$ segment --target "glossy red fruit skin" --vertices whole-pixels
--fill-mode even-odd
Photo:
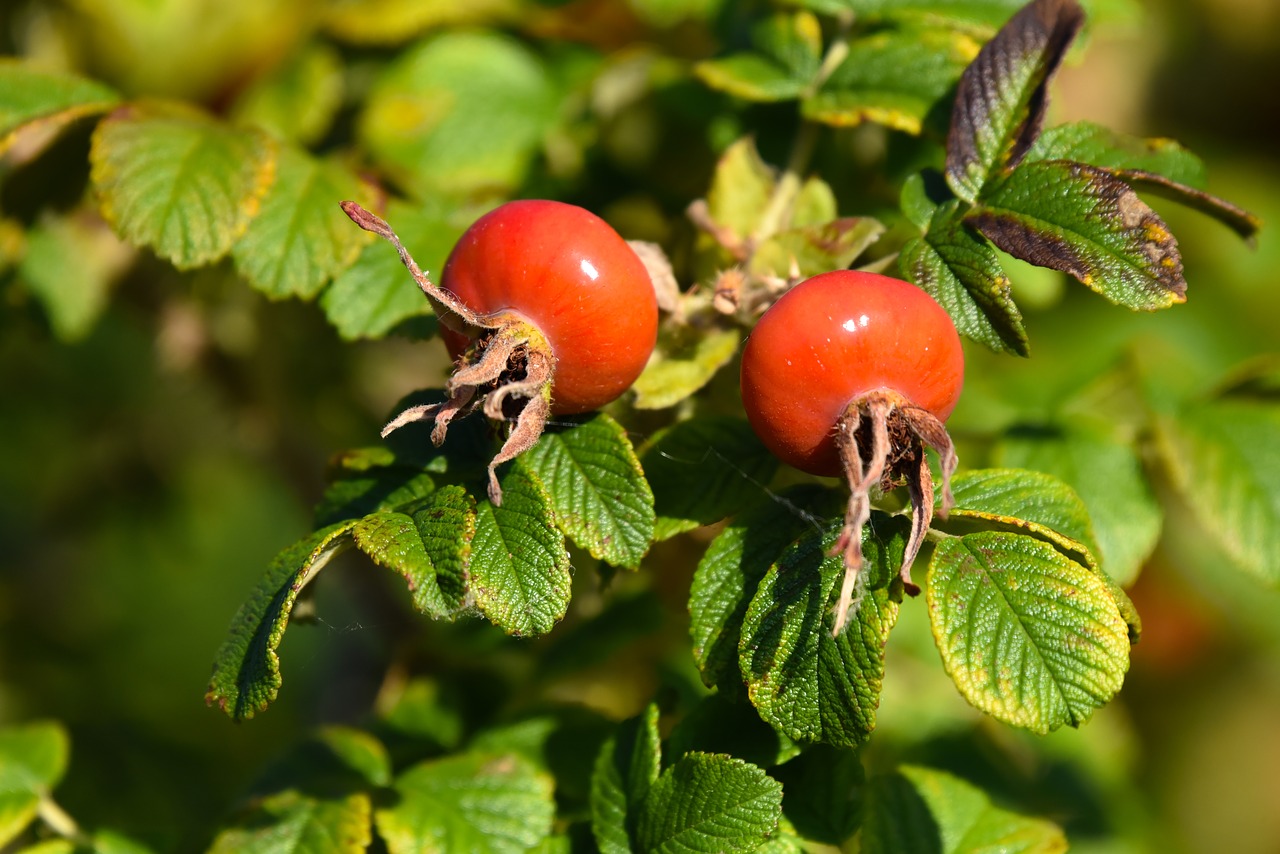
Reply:
[[[807,279],[780,298],[761,318],[744,347],[741,368],[741,391],[749,421],[764,444],[783,461],[813,475],[836,476],[842,472],[833,429],[852,400],[875,389],[891,389],[945,421],[959,399],[963,383],[963,355],[960,339],[949,316],[928,294],[907,282],[874,273],[838,270]]]
[[[473,310],[486,314],[513,310],[534,324],[547,339],[556,361],[551,408],[557,415],[591,411],[619,397],[640,375],[656,343],[658,317],[656,299],[648,273],[635,253],[612,227],[588,210],[569,204],[546,200],[525,200],[506,203],[478,219],[456,243],[441,274],[441,287],[454,293]],[[465,335],[442,328],[441,335],[455,360],[471,342]]]

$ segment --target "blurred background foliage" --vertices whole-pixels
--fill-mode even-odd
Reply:
[[[272,301],[245,286],[230,262],[188,272],[123,246],[85,204],[89,124],[77,121],[47,145],[21,139],[0,162],[0,642],[0,724],[55,717],[68,725],[74,748],[58,801],[88,827],[108,824],[167,851],[202,847],[269,762],[318,724],[364,722],[370,708],[392,709],[411,674],[430,677],[413,690],[439,692],[440,732],[470,731],[550,702],[577,702],[614,719],[636,713],[654,696],[668,709],[685,708],[704,693],[687,650],[685,604],[691,570],[704,541],[696,535],[658,545],[642,571],[601,592],[595,572],[578,572],[570,619],[544,640],[516,643],[483,625],[435,626],[416,618],[396,581],[356,558],[338,563],[315,589],[314,626],[291,632],[282,652],[287,688],[270,712],[240,727],[200,703],[211,659],[235,610],[274,553],[307,532],[330,454],[372,442],[394,400],[443,376],[440,345],[384,332],[422,322],[417,293],[363,328],[333,328],[324,301]],[[421,216],[422,266],[437,270],[453,239],[478,211],[509,196],[553,196],[600,211],[628,237],[662,241],[678,261],[693,236],[682,209],[705,191],[719,150],[751,131],[767,161],[782,163],[797,126],[794,105],[744,105],[695,81],[690,65],[743,41],[758,4],[702,0],[477,0],[423,3],[406,0],[10,0],[0,8],[0,51],[103,80],[127,97],[184,98],[361,169],[372,159]],[[1280,848],[1280,731],[1280,594],[1237,572],[1186,509],[1169,497],[1159,546],[1132,590],[1146,627],[1122,695],[1082,729],[1036,739],[984,718],[964,704],[937,663],[922,607],[905,606],[889,654],[879,732],[863,756],[871,769],[910,759],[952,770],[1012,804],[1063,823],[1077,851],[1274,851]],[[1280,7],[1270,0],[1147,0],[1144,7],[1095,2],[1101,21],[1055,82],[1051,121],[1090,119],[1133,134],[1175,137],[1207,160],[1210,188],[1269,222],[1252,253],[1213,220],[1156,201],[1184,248],[1188,304],[1148,316],[1119,311],[1056,275],[1007,261],[1033,346],[1029,361],[970,348],[967,394],[952,424],[972,466],[991,450],[964,437],[1035,420],[1118,363],[1135,364],[1148,384],[1207,392],[1238,364],[1277,350],[1280,178],[1273,80],[1280,79]],[[813,168],[834,187],[842,213],[894,217],[900,180],[919,166],[920,143],[874,125],[825,132]]]

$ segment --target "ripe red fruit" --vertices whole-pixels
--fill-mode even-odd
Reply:
[[[933,516],[934,489],[924,449],[934,447],[943,462],[944,511],[950,507],[949,478],[955,466],[954,449],[942,423],[956,406],[963,383],[963,355],[959,337],[948,314],[923,291],[903,281],[872,273],[838,270],[808,279],[784,295],[763,315],[748,340],[742,356],[741,389],[748,418],[761,441],[783,460],[814,475],[844,475],[852,491],[845,526],[836,548],[845,554],[846,576],[837,607],[834,631],[842,630],[852,601],[861,596],[861,533],[870,513],[870,491],[906,484],[911,492],[913,528],[900,576],[909,592],[918,592],[908,572]]]
[[[641,373],[657,340],[657,300],[647,269],[633,250],[607,223],[584,209],[555,201],[533,200],[506,203],[477,220],[458,241],[446,263],[439,288],[420,270],[385,221],[349,201],[342,208],[356,224],[391,241],[437,313],[444,341],[458,365],[446,385],[449,398],[445,403],[411,407],[385,426],[383,436],[412,421],[434,419],[433,442],[442,443],[452,418],[481,408],[490,419],[516,424],[489,468],[491,501],[501,503],[495,468],[531,447],[541,435],[549,414],[573,414],[597,408],[619,397]]]

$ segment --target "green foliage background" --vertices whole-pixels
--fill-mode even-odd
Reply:
[[[441,676],[412,689],[434,695],[442,719],[430,734],[448,748],[491,721],[512,719],[555,702],[579,702],[614,720],[639,714],[649,701],[687,709],[704,693],[687,648],[689,578],[706,537],[659,543],[639,574],[622,574],[602,592],[588,555],[574,551],[574,602],[567,622],[539,641],[510,641],[480,622],[435,625],[414,614],[398,580],[356,557],[338,559],[315,590],[314,624],[290,632],[281,648],[288,691],[251,725],[233,725],[198,702],[230,618],[276,552],[309,532],[329,456],[340,449],[369,445],[396,399],[443,376],[440,344],[381,334],[429,322],[406,276],[393,264],[351,267],[315,303],[269,297],[316,293],[315,279],[254,270],[236,259],[182,273],[144,250],[133,257],[79,208],[88,175],[88,125],[77,123],[30,161],[19,144],[0,167],[0,724],[52,718],[66,723],[73,747],[57,800],[86,827],[112,826],[161,850],[203,849],[270,765],[318,725],[365,723],[370,707],[392,715],[411,672]],[[751,9],[705,2],[527,4],[484,0],[432,20],[409,2],[307,4],[296,0],[238,4],[102,2],[9,4],[0,13],[0,49],[103,79],[128,97],[188,98],[325,153],[365,147],[417,203],[387,214],[426,267],[437,271],[454,235],[497,197],[546,194],[600,210],[627,236],[676,243],[689,236],[682,206],[704,193],[719,150],[749,129],[769,163],[783,163],[794,132],[794,105],[739,106],[686,75],[688,63],[714,55]],[[891,643],[876,737],[863,756],[869,770],[942,768],[979,785],[1001,804],[1061,822],[1078,851],[1274,851],[1280,840],[1274,769],[1280,760],[1280,592],[1228,567],[1250,557],[1220,548],[1171,487],[1197,473],[1166,473],[1166,512],[1157,547],[1131,592],[1145,623],[1122,694],[1083,728],[1037,738],[987,720],[966,705],[937,663],[922,602],[905,602]],[[1142,11],[1102,1],[1084,63],[1075,55],[1054,85],[1051,122],[1086,118],[1126,132],[1177,138],[1207,161],[1209,188],[1269,222],[1251,253],[1225,227],[1173,205],[1155,204],[1180,240],[1189,285],[1188,304],[1150,315],[1118,310],[1059,276],[1005,259],[1033,349],[1027,361],[970,346],[965,397],[951,424],[967,464],[1035,465],[1043,444],[965,442],[1011,424],[1034,425],[1119,362],[1135,372],[1155,401],[1207,393],[1242,363],[1277,352],[1280,186],[1275,111],[1258,98],[1280,72],[1280,17],[1266,0],[1165,0]],[[841,214],[888,214],[916,153],[902,138],[873,126],[831,132],[818,147],[813,168],[834,187]],[[473,84],[503,93],[500,128],[453,127],[418,137],[403,132],[433,106],[414,92],[451,96]],[[1073,425],[1105,450],[1108,388],[1094,386]],[[373,280],[403,285],[365,317],[332,308]],[[1157,422],[1157,442],[1184,448],[1204,425],[1192,412]],[[1157,535],[1153,522],[1127,517],[1113,548]],[[585,86],[605,66],[608,86]],[[893,828],[867,829],[884,846]]]

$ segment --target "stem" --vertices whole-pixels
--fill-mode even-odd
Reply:
[[[778,232],[790,214],[796,197],[803,183],[803,173],[807,170],[816,144],[819,127],[815,122],[803,121],[794,141],[785,170],[777,182],[756,228],[748,240],[752,249]]]
[[[41,796],[38,804],[37,813],[47,826],[61,837],[72,841],[79,845],[86,845],[90,843],[89,838],[85,836],[74,819],[59,806],[48,794]]]

